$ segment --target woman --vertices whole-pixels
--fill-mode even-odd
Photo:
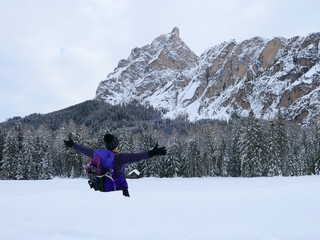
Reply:
[[[128,190],[128,185],[124,174],[125,168],[125,164],[129,164],[151,158],[151,157],[159,155],[165,155],[167,151],[164,147],[158,148],[158,144],[151,150],[145,152],[135,153],[119,153],[118,150],[119,142],[118,138],[111,134],[106,134],[104,137],[105,146],[108,151],[101,149],[95,151],[95,150],[77,144],[70,138],[64,142],[65,146],[73,149],[91,158],[91,159],[98,155],[99,155],[101,159],[101,163],[103,171],[112,170],[112,185],[108,178],[104,185],[104,191],[122,190],[124,196],[130,197]],[[114,158],[112,163],[112,167],[106,167],[111,165],[107,163],[107,155],[108,157],[111,150],[114,154]]]

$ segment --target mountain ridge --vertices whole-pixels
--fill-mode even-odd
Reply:
[[[319,45],[320,33],[312,33],[304,37],[293,37],[288,39],[281,37],[270,39],[256,37],[237,43],[234,39],[207,49],[199,57],[180,39],[179,30],[176,26],[170,33],[159,36],[152,43],[139,48],[134,48],[128,58],[120,61],[114,71],[107,76],[98,86],[95,99],[113,104],[124,104],[136,101],[166,111],[164,117],[174,118],[183,115],[188,116],[190,120],[195,120],[208,118],[228,120],[233,113],[246,117],[252,109],[257,117],[265,119],[274,118],[280,108],[287,119],[301,123],[307,123],[320,119],[320,60]]]

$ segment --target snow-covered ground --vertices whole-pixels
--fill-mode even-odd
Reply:
[[[131,198],[124,198],[120,192],[106,193],[101,193],[90,190],[85,179],[57,179],[46,181],[0,181],[0,239],[9,240],[29,239],[34,240],[62,240],[103,239],[107,240],[128,239],[150,240],[155,239],[164,240],[212,239],[227,240],[320,240],[320,176],[306,176],[287,178],[283,177],[267,178],[224,178],[162,179],[150,178],[135,180],[129,180]]]

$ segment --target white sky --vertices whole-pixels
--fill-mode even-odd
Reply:
[[[0,0],[0,122],[14,116],[24,116],[33,113],[45,113],[58,110],[94,98],[98,85],[117,65],[120,60],[129,56],[132,49],[136,47],[141,47],[152,42],[159,35],[169,33],[176,25],[180,30],[180,37],[198,56],[206,49],[222,42],[235,38],[237,42],[257,36],[272,38],[278,36],[291,37],[320,31],[320,1],[316,0],[204,0],[56,0]]]

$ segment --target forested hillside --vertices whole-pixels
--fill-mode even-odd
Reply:
[[[73,120],[78,125],[84,124],[94,131],[107,126],[110,128],[115,128],[125,126],[129,126],[137,122],[152,120],[160,118],[161,114],[160,112],[153,109],[152,107],[146,108],[136,103],[133,103],[121,106],[115,106],[99,101],[89,100],[82,103],[54,112],[46,114],[32,114],[23,118],[19,117],[12,118],[0,124],[1,128],[9,129],[13,126],[19,123],[23,125],[30,125],[37,129],[41,124],[45,124],[54,131],[61,127],[62,123],[65,121]]]
[[[120,140],[120,152],[132,152],[150,150],[156,143],[168,147],[168,154],[163,157],[156,157],[151,160],[128,166],[127,171],[137,168],[143,176],[170,177],[180,176],[185,177],[219,176],[246,177],[273,176],[296,176],[314,174],[319,174],[320,166],[320,138],[319,125],[313,124],[302,127],[297,124],[284,121],[280,111],[276,119],[268,121],[257,120],[252,111],[248,118],[239,118],[235,114],[229,122],[214,120],[206,120],[191,122],[183,118],[172,120],[161,118],[162,113],[151,108],[146,108],[138,104],[119,106],[114,106],[95,101],[88,101],[57,112],[41,115],[35,114],[22,118],[14,118],[0,124],[0,173],[1,179],[49,179],[56,176],[61,177],[84,177],[83,167],[90,159],[64,147],[63,141],[70,136],[78,143],[95,149],[103,147],[103,137],[105,133],[110,132],[118,136]]]

